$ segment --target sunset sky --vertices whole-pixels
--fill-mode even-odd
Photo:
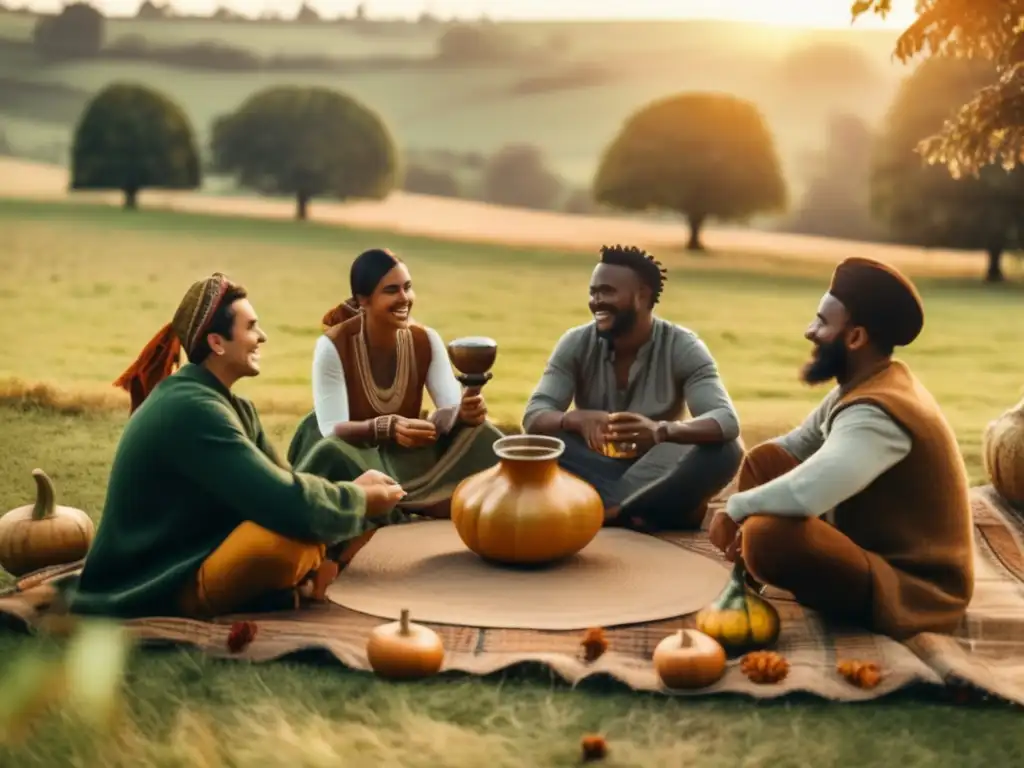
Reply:
[[[826,27],[849,27],[851,0],[365,0],[369,16],[398,16],[415,17],[425,8],[444,16],[474,17],[484,12],[494,19],[590,19],[613,18],[657,19],[711,18],[769,22],[791,25]],[[247,15],[258,15],[267,10],[274,10],[291,16],[303,0],[171,0],[171,6],[186,12],[207,12],[222,4]],[[885,22],[873,17],[859,19],[855,28],[905,26],[913,16],[913,0],[894,0],[895,13]],[[358,0],[309,0],[313,7],[329,16],[355,8]],[[142,0],[91,0],[110,14],[133,14]],[[61,0],[29,0],[28,5],[41,10],[60,9]]]

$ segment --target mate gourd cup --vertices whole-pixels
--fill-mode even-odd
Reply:
[[[480,388],[492,378],[490,370],[493,366],[496,359],[497,349],[496,341],[487,337],[476,336],[459,338],[452,341],[448,344],[448,352],[452,365],[461,373],[457,378],[463,386]]]

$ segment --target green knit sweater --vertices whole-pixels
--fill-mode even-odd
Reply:
[[[73,612],[123,617],[176,615],[178,594],[208,556],[244,521],[250,521],[289,538],[331,545],[353,537],[374,526],[365,517],[365,493],[352,483],[336,483],[285,468],[268,440],[252,402],[231,394],[211,373],[201,366],[188,364],[159,384],[128,422],[116,450],[101,521],[72,598]]]

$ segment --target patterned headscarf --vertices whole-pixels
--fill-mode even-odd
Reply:
[[[182,348],[190,355],[204,335],[225,294],[233,283],[222,273],[215,273],[209,277],[192,284],[183,298],[171,322],[165,325],[142,350],[138,357],[113,384],[129,392],[131,396],[131,412],[135,411],[161,380],[172,374],[179,363]]]

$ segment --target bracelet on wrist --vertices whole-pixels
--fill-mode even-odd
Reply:
[[[385,442],[393,436],[396,419],[392,413],[391,415],[384,415],[376,417],[373,421],[373,440],[375,444],[379,445]]]

